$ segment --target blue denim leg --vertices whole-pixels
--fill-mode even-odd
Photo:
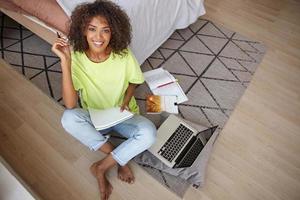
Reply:
[[[89,114],[86,110],[78,108],[74,108],[76,109],[68,109],[64,111],[61,121],[62,125],[66,131],[90,149],[95,151],[99,149],[103,144],[107,142],[109,136],[104,136],[101,134],[104,134],[110,131],[109,129],[103,130],[102,129],[101,133],[96,130],[92,124]]]
[[[156,128],[152,122],[146,118],[140,115],[135,115],[134,117],[123,122],[113,127],[112,129],[128,139],[121,144],[111,152],[114,159],[122,166],[123,166],[130,160],[137,155],[150,147],[155,141],[156,132]]]

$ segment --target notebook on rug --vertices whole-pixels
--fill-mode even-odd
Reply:
[[[187,123],[174,115],[170,115],[162,124],[157,131],[157,139],[154,145],[153,145],[147,150],[149,151],[166,165],[171,168],[179,168],[190,167],[194,162],[207,142],[204,136],[208,134],[208,133],[212,134],[216,130],[217,126],[209,128],[205,128],[199,131],[192,127]]]
[[[182,103],[188,100],[188,99],[178,82],[178,80],[174,78],[174,76],[170,74],[166,69],[165,71],[162,67],[157,69],[156,69],[145,72],[144,73],[144,77],[146,82],[153,93],[153,94],[157,95],[166,96],[177,96],[177,103]]]
[[[122,122],[134,116],[134,114],[127,110],[123,110],[123,112],[120,111],[120,107],[113,107],[115,108],[111,108],[102,110],[89,108],[88,110],[91,118],[91,120],[94,126],[97,130],[101,130],[109,128]]]

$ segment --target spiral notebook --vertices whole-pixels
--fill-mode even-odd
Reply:
[[[127,110],[123,110],[123,112],[120,111],[120,107],[113,107],[115,108],[111,108],[102,110],[89,108],[88,110],[93,124],[96,129],[97,130],[101,130],[109,128],[122,122],[134,116],[134,114]]]
[[[171,74],[166,70],[161,67],[153,70],[148,71],[143,73],[146,82],[154,95],[167,96],[177,96],[177,100],[176,101],[178,104],[187,101],[188,99],[183,90],[179,84],[177,79]]]

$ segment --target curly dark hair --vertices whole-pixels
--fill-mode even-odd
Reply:
[[[73,46],[73,51],[85,52],[89,47],[86,38],[84,34],[90,21],[91,21],[93,17],[100,16],[106,18],[111,30],[111,39],[109,45],[114,53],[121,55],[128,53],[126,50],[131,41],[131,29],[130,20],[126,13],[119,6],[114,3],[110,1],[104,0],[97,0],[93,3],[85,3],[78,6],[75,9],[72,13],[70,23],[70,27],[68,37],[70,42]]]

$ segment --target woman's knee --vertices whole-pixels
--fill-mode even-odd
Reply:
[[[82,109],[78,109],[77,108],[73,109],[66,109],[63,114],[61,119],[61,123],[64,129],[67,130],[71,129],[77,126],[76,125],[76,124],[79,120],[80,122],[80,115],[81,115],[80,113]]]
[[[140,127],[140,134],[142,135],[140,135],[143,142],[147,149],[153,145],[156,139],[156,130],[157,132],[156,128],[152,122],[143,124],[142,127],[141,129]]]

